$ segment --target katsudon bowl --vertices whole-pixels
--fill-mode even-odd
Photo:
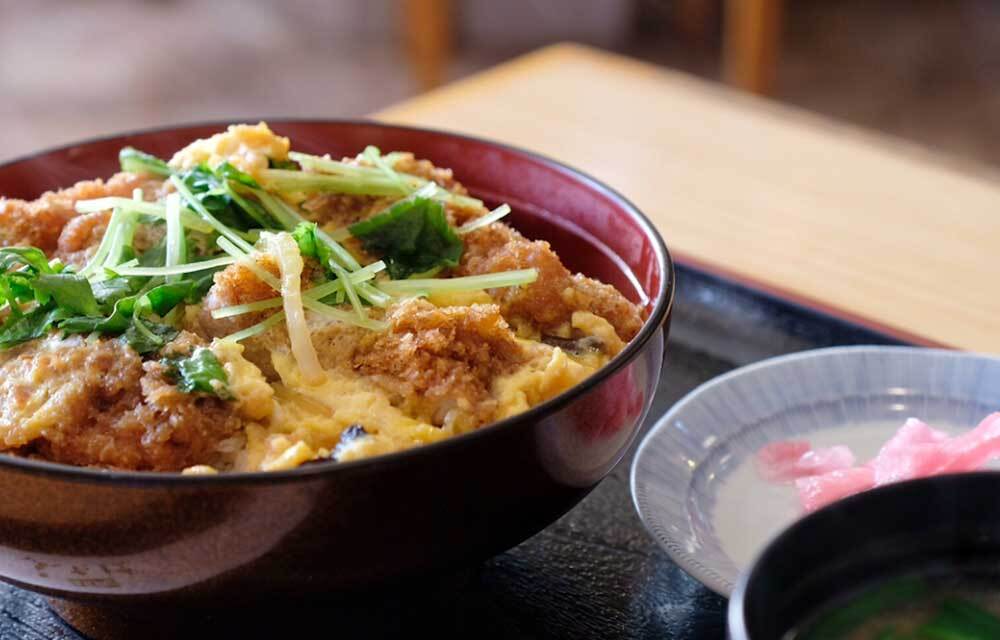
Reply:
[[[499,144],[453,134],[367,122],[331,121],[270,121],[271,127],[301,151],[351,156],[369,145],[409,151],[451,169],[474,195],[489,204],[508,202],[514,208],[509,222],[528,237],[549,241],[568,267],[611,284],[645,308],[648,316],[638,335],[606,367],[573,388],[521,414],[435,444],[359,461],[313,463],[289,471],[191,476],[177,473],[125,472],[75,467],[0,454],[0,579],[65,600],[111,605],[203,605],[215,607],[263,598],[299,598],[348,593],[483,560],[530,537],[574,506],[621,460],[640,427],[658,383],[674,290],[674,271],[664,243],[649,221],[626,199],[595,180],[558,162]],[[118,150],[129,145],[162,157],[226,125],[212,123],[119,135],[43,152],[0,165],[0,195],[24,198],[118,170]]]

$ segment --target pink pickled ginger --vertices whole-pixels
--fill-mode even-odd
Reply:
[[[848,447],[842,445],[814,450],[807,441],[778,441],[761,448],[756,457],[757,468],[762,477],[773,482],[794,481],[803,509],[813,511],[834,501],[874,487],[895,482],[940,474],[980,470],[989,461],[1000,456],[1000,412],[988,416],[976,427],[953,438],[915,418],[910,418],[882,447],[876,457],[862,465],[856,465],[855,457]]]
[[[789,481],[799,478],[823,474],[840,469],[852,468],[855,463],[855,456],[848,447],[840,445],[825,449],[812,449],[808,441],[780,441],[765,446],[757,453],[758,471],[767,479],[773,481]]]
[[[875,459],[868,463],[874,470],[874,486],[933,474],[941,461],[940,443],[947,441],[950,437],[943,432],[933,429],[917,418],[910,418],[880,450]]]
[[[842,498],[874,487],[874,474],[872,469],[866,466],[835,470],[824,474],[800,478],[795,481],[800,501],[807,512],[813,511]]]

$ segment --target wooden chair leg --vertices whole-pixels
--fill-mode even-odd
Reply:
[[[754,93],[765,95],[770,93],[774,86],[776,65],[780,44],[781,0],[725,0],[725,10],[723,26],[723,76],[729,84]]]
[[[421,89],[426,91],[442,84],[451,58],[453,35],[453,28],[451,12],[453,3],[449,0],[404,0],[402,13],[404,34],[408,55]]]
[[[719,6],[717,0],[674,0],[672,6],[672,20],[681,34],[687,41],[702,45],[709,43],[715,37]]]

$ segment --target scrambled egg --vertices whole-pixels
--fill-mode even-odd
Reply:
[[[273,414],[274,408],[273,404],[274,390],[257,367],[242,357],[244,346],[236,342],[224,340],[215,340],[211,346],[212,352],[222,364],[227,375],[229,390],[235,399],[236,407],[242,416],[250,420],[258,421],[267,419]]]
[[[225,368],[237,409],[249,422],[245,429],[245,440],[232,465],[235,471],[274,471],[294,468],[310,461],[328,459],[348,461],[389,453],[443,440],[480,426],[469,400],[461,398],[442,424],[433,424],[414,417],[390,397],[391,393],[361,372],[347,367],[326,367],[320,383],[307,384],[288,349],[273,349],[269,357],[279,380],[268,382],[256,365],[242,357],[244,346],[218,339],[210,347]],[[590,312],[576,311],[561,333],[581,335],[601,346],[567,350],[541,341],[537,330],[516,339],[525,356],[521,365],[492,379],[489,390],[496,409],[492,419],[499,420],[521,413],[571,388],[597,371],[625,346],[608,320]],[[492,301],[485,291],[435,293],[427,299],[439,308],[467,307]],[[206,473],[201,469],[188,469],[187,473]]]
[[[258,171],[269,168],[269,159],[282,161],[287,159],[291,141],[286,137],[278,136],[272,132],[266,123],[261,122],[256,125],[230,125],[226,131],[204,139],[199,139],[177,152],[168,163],[172,168],[182,170],[192,168],[203,163],[213,168],[227,161],[239,169],[251,175],[257,175]]]
[[[583,380],[599,368],[576,361],[559,348],[545,349],[535,346],[537,355],[523,367],[511,374],[499,377],[494,382],[494,393],[500,404],[500,418],[505,418],[522,412],[556,395]]]
[[[211,348],[223,364],[229,377],[230,389],[244,414],[257,420],[246,427],[246,443],[233,464],[236,471],[270,471],[294,468],[308,461],[336,456],[337,461],[348,461],[401,450],[446,439],[463,431],[460,419],[440,427],[411,418],[393,404],[387,394],[357,373],[329,369],[324,381],[317,385],[305,385],[291,355],[275,352],[271,358],[282,382],[268,385],[257,367],[241,357],[242,346],[217,340]],[[516,415],[568,389],[596,372],[611,357],[601,352],[574,355],[538,342],[521,341],[532,357],[520,368],[495,380],[491,389],[499,405],[497,419]],[[594,315],[585,321],[600,329],[608,322]],[[359,428],[364,432],[347,439],[344,434]],[[203,467],[187,469],[187,473],[211,472]]]
[[[16,354],[5,354],[7,361],[5,385],[8,392],[1,396],[0,411],[4,423],[12,425],[2,433],[3,443],[6,447],[17,447],[25,445],[56,428],[65,415],[65,406],[86,387],[86,379],[78,375],[80,363],[72,358],[69,350],[63,348],[65,342],[55,337],[49,337],[40,343],[36,357],[21,357]],[[82,343],[81,339],[76,339],[75,343]]]

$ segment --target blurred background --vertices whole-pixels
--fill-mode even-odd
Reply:
[[[264,115],[336,117],[365,115],[415,94],[543,45],[564,40],[583,42],[693,74],[914,141],[963,158],[1000,164],[1000,2],[989,0],[719,0],[193,0],[0,0],[0,160],[81,138],[135,128],[209,119],[239,120]]]

